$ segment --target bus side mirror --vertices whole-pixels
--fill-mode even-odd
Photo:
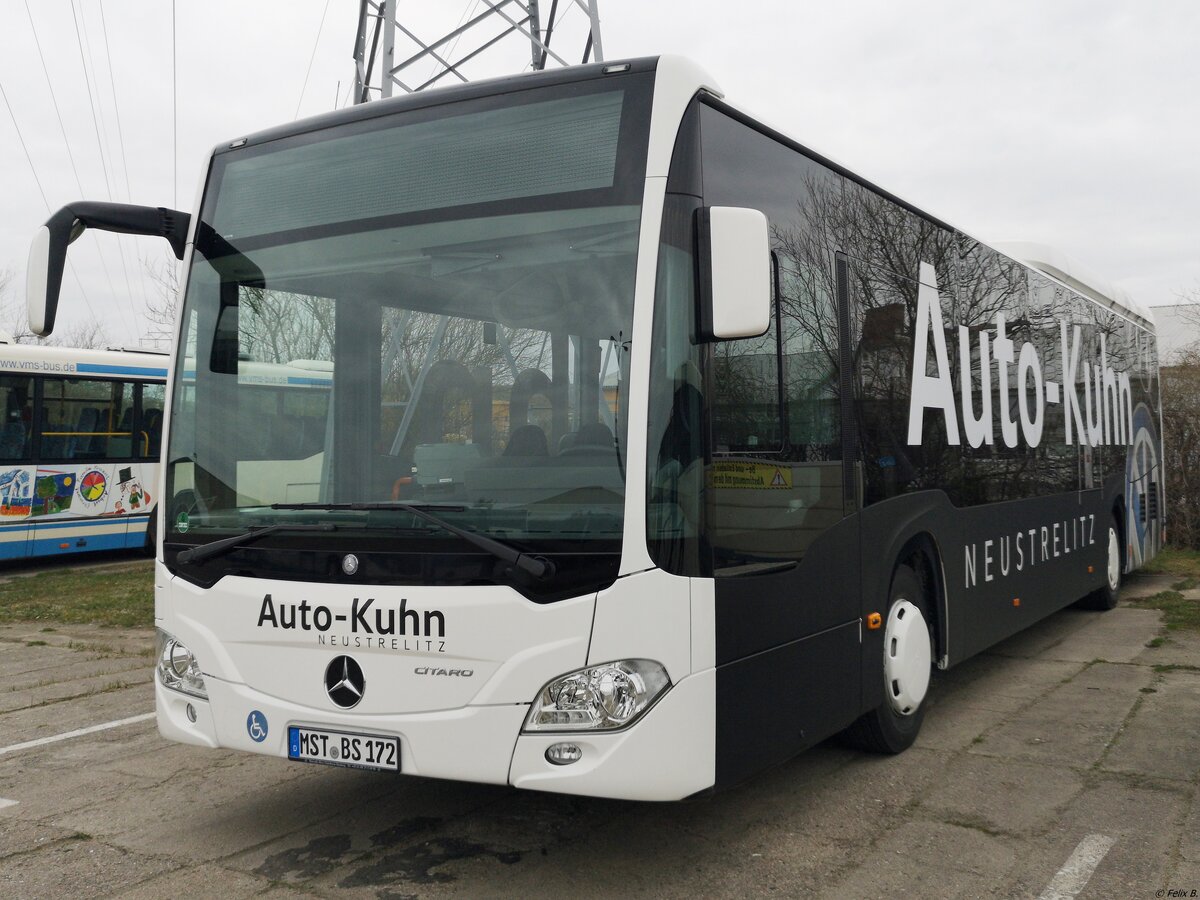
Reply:
[[[53,250],[49,228],[43,224],[36,233],[30,248],[26,276],[26,298],[29,327],[34,334],[44,336],[52,333],[65,261],[65,246],[57,252],[58,259],[52,262],[51,257]]]
[[[732,207],[705,207],[698,210],[699,274],[701,308],[699,325],[700,339],[709,341],[745,338],[762,335],[769,327],[772,301],[769,233],[767,217],[760,210]]]
[[[173,210],[113,203],[77,202],[65,206],[51,216],[35,235],[31,245],[27,269],[26,296],[29,327],[36,335],[45,336],[53,332],[68,245],[89,227],[118,233],[159,236],[168,240],[178,259],[182,259],[190,218],[188,214]]]

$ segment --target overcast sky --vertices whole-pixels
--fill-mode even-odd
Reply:
[[[661,0],[599,0],[606,59],[669,53],[688,54],[711,72],[732,102],[880,185],[985,241],[1024,240],[1053,244],[1149,306],[1172,302],[1180,292],[1200,289],[1200,118],[1194,114],[1200,90],[1200,4],[1179,0],[1140,4],[1094,0],[865,2]],[[176,106],[172,101],[172,2],[162,0],[0,0],[0,82],[41,184],[40,192],[7,106],[0,99],[0,269],[12,271],[8,303],[22,302],[28,241],[48,211],[80,197],[192,209],[205,158],[215,143],[346,103],[359,0],[176,0]],[[173,261],[164,241],[88,234],[72,246],[59,317],[59,331],[97,315],[114,343],[135,345],[149,330],[142,310],[157,290],[146,269]],[[400,22],[428,41],[447,31],[480,0],[404,1]],[[499,46],[471,72],[474,77],[518,71],[528,60],[528,48],[517,41]],[[554,43],[575,57],[582,49],[583,13],[575,7]]]

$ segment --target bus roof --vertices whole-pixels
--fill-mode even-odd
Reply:
[[[32,344],[0,343],[0,372],[13,373],[44,374],[106,378],[127,378],[139,380],[165,380],[167,373],[167,354],[160,352],[129,352],[73,348]]]
[[[1101,304],[1121,313],[1140,319],[1142,323],[1153,330],[1155,322],[1154,315],[1150,308],[1139,303],[1125,292],[1115,287],[1084,266],[1057,249],[1044,244],[1029,242],[999,242],[992,245],[997,250]]]
[[[728,102],[715,80],[686,56],[664,55],[529,72],[428,90],[354,106],[273,127],[215,147],[214,154],[406,110],[422,108],[478,97],[505,93],[540,85],[549,85],[594,79],[616,73],[656,71],[659,83],[655,93],[662,92],[664,80],[670,82],[669,94],[692,96],[702,92],[716,98],[726,106],[817,161],[944,228],[966,235],[963,231],[873,183],[847,167],[805,145],[748,110]],[[1154,318],[1149,309],[1054,248],[1041,244],[1022,242],[987,243],[980,242],[1110,309],[1139,320],[1142,325],[1153,330]],[[648,175],[655,161],[649,160]],[[657,148],[650,147],[652,157]]]

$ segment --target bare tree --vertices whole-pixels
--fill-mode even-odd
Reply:
[[[1172,545],[1200,550],[1200,349],[1180,353],[1178,363],[1161,369],[1163,406],[1162,413],[1164,460],[1167,480],[1166,489],[1167,516]]]
[[[11,270],[0,270],[0,329],[9,334],[14,343],[72,347],[88,349],[102,348],[107,345],[109,338],[101,322],[94,317],[80,321],[52,336],[44,338],[34,334],[29,328],[26,306],[22,298],[15,296],[14,284],[15,276]]]
[[[70,326],[60,335],[56,335],[44,342],[54,345],[86,349],[103,349],[111,346],[111,341],[107,332],[101,322],[95,318],[77,322]]]
[[[1177,318],[1173,324],[1177,327],[1181,327],[1181,334],[1176,335],[1177,339],[1181,338],[1185,341],[1172,355],[1183,365],[1185,358],[1200,353],[1200,281],[1188,289],[1176,291],[1177,304],[1172,310]],[[1198,335],[1194,339],[1186,341],[1188,335]],[[1160,323],[1160,334],[1164,325]]]
[[[144,314],[150,325],[147,335],[147,339],[156,343],[170,340],[174,333],[174,328],[181,304],[181,287],[179,277],[179,266],[173,258],[165,258],[156,263],[150,260],[144,260],[144,268],[152,287],[152,296],[148,297]]]

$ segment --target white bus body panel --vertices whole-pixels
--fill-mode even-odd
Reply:
[[[683,799],[715,785],[715,668],[688,677],[671,688],[638,722],[621,732],[606,734],[521,734],[512,761],[511,782],[515,787],[623,799],[668,801]],[[563,767],[549,763],[544,756],[548,747],[567,740],[584,750],[581,760]]]
[[[285,756],[287,725],[296,724],[399,735],[402,773],[505,783],[516,739],[534,696],[549,679],[585,665],[595,595],[539,605],[502,586],[456,588],[328,585],[228,577],[210,592],[173,577],[163,568],[158,573],[156,623],[186,643],[201,664],[209,697],[207,702],[156,686],[160,731],[165,737],[189,743]],[[445,637],[388,636],[383,647],[366,647],[366,633],[347,634],[355,597],[375,601],[363,617],[374,627],[376,610],[396,610],[402,600],[420,616],[434,608],[445,616]],[[362,667],[367,686],[362,701],[353,710],[341,710],[330,701],[324,689],[324,673],[330,659],[350,653]],[[267,593],[278,617],[283,605],[306,603],[329,609],[335,624],[326,632],[258,625]],[[249,739],[245,721],[252,710],[265,715],[269,736],[261,744]],[[430,670],[470,672],[470,676],[426,673]],[[188,722],[186,704],[197,710],[197,723]]]
[[[327,662],[337,655],[350,654],[361,664],[368,688],[352,715],[358,718],[457,709],[474,704],[529,703],[548,679],[585,665],[594,600],[591,595],[539,606],[504,586],[445,587],[321,584],[228,576],[208,591],[180,579],[169,580],[170,599],[160,626],[180,638],[195,653],[204,674],[231,683],[251,685],[264,696],[285,699],[319,714],[340,712],[325,693],[323,678]],[[325,632],[313,627],[315,616],[308,612],[308,629],[273,626],[268,615],[260,627],[267,595],[276,621],[299,604],[328,609],[334,621]],[[397,612],[402,603],[409,615],[404,634],[377,634],[377,615]],[[433,635],[425,634],[425,617],[434,610],[446,620],[443,637],[434,620]],[[356,599],[360,617],[373,631],[351,631]],[[429,675],[416,669],[460,670],[471,675]]]
[[[156,624],[184,642],[195,653],[206,679],[208,702],[155,686],[159,728],[164,737],[181,742],[287,757],[287,725],[298,724],[400,736],[402,773],[614,798],[677,800],[711,788],[715,781],[716,677],[712,586],[662,573],[648,555],[645,534],[647,394],[634,390],[629,398],[629,423],[624,538],[619,579],[599,594],[537,605],[505,587],[354,586],[227,577],[207,592],[171,575],[159,561],[156,577]],[[590,663],[629,658],[655,659],[666,667],[673,686],[631,727],[611,733],[521,733],[531,702],[547,681]],[[698,90],[721,95],[708,75],[687,60],[663,56],[657,66],[638,250],[633,331],[647,336],[652,329],[657,255],[668,168],[681,119]],[[445,615],[445,652],[316,643],[316,632],[257,626],[267,593],[274,603],[321,605],[349,619],[355,598],[376,600],[372,608],[395,609],[402,599],[419,612],[436,609]],[[326,696],[323,675],[329,660],[346,652],[361,664],[368,688],[354,710],[339,711]],[[558,767],[545,760],[546,747],[565,740],[581,745],[585,755],[578,763]],[[632,342],[630,383],[648,383],[651,340]],[[268,724],[268,738],[256,744],[246,731],[249,712],[261,712]],[[471,678],[419,675],[415,668],[473,669]],[[189,703],[196,714],[195,724],[186,716]]]
[[[658,568],[619,579],[598,595],[587,663],[591,665],[622,659],[650,659],[662,664],[673,682],[677,682],[692,671],[690,621],[690,579],[668,574]]]
[[[174,577],[161,564],[156,573],[156,623],[183,641],[199,659],[209,696],[207,701],[155,686],[160,734],[174,741],[287,757],[287,727],[295,724],[400,736],[402,773],[512,785],[525,788],[633,799],[676,800],[713,787],[715,777],[715,675],[709,650],[700,651],[708,668],[692,675],[691,582],[656,570],[621,579],[597,598],[589,595],[545,605],[531,603],[509,588],[488,586],[460,588],[324,585],[229,577],[209,592]],[[532,700],[547,681],[593,661],[637,657],[658,659],[668,670],[674,684],[642,719],[626,730],[604,734],[520,734]],[[363,645],[367,635],[258,625],[268,593],[277,619],[284,607],[306,601],[311,610],[321,606],[350,620],[355,599],[376,601],[363,616],[373,624],[376,609],[395,609],[402,599],[420,615],[434,608],[445,615],[445,637],[395,637],[401,649],[354,647],[356,636]],[[324,671],[330,659],[347,652],[361,665],[368,688],[353,710],[338,710],[324,692]],[[565,768],[546,762],[545,748],[564,739],[584,747],[584,759]],[[251,711],[259,712],[269,728],[262,743],[251,740],[245,723]],[[419,669],[471,670],[470,677],[418,674]],[[700,624],[700,647],[711,647],[711,617]],[[194,724],[186,715],[189,703],[197,716]]]

